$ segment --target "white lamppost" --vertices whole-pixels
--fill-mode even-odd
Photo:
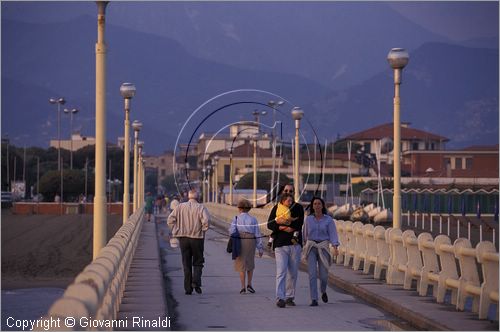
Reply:
[[[95,126],[96,130],[95,159],[95,185],[93,231],[93,259],[97,257],[100,251],[105,245],[107,240],[106,229],[107,218],[106,209],[106,113],[106,59],[107,47],[104,39],[105,25],[105,11],[108,1],[97,1],[98,15],[97,21],[98,25],[98,32],[97,41],[95,46],[96,62],[96,115]]]
[[[269,193],[270,197],[270,201],[272,201],[272,195],[274,187],[274,175],[275,171],[276,155],[276,109],[277,106],[282,106],[285,102],[280,100],[281,101],[276,102],[272,100],[271,99],[268,103],[268,104],[273,110],[273,117],[272,138],[272,171],[271,176],[270,191]]]
[[[123,225],[127,222],[129,215],[129,205],[130,197],[129,199],[130,181],[130,136],[129,138],[130,126],[129,114],[130,112],[130,103],[131,99],[135,96],[136,89],[134,84],[130,83],[123,83],[120,88],[120,92],[124,100],[125,105],[124,136],[124,176],[123,213]]]
[[[257,206],[257,145],[258,137],[254,135],[253,142],[253,207],[256,208]]]
[[[66,100],[65,99],[61,97],[62,98],[50,98],[49,101],[50,104],[57,104],[58,118],[58,170],[61,170],[61,165],[60,160],[61,162],[60,149],[60,106],[65,104],[66,102]]]
[[[138,175],[137,184],[137,208],[139,208],[143,205],[144,201],[144,179],[145,181],[144,173],[144,169],[143,150],[144,142],[142,141],[138,141],[137,146],[138,144],[138,172],[137,177]]]
[[[142,127],[142,123],[137,120],[133,120],[132,126],[134,130],[134,167],[133,190],[133,212],[137,211],[138,205],[138,151],[138,145],[139,131],[140,131]]]
[[[207,185],[207,193],[208,191],[207,201],[210,202],[212,201],[211,190],[211,176],[212,166],[209,164],[207,167],[208,178]]]
[[[73,167],[73,115],[79,112],[79,110],[75,108],[71,109],[66,109],[66,108],[62,111],[66,114],[70,114],[70,168],[72,171]]]
[[[393,228],[401,228],[401,186],[400,182],[401,180],[400,151],[401,147],[400,124],[400,99],[399,95],[400,85],[402,81],[402,69],[408,64],[409,58],[409,54],[405,49],[399,48],[392,48],[388,55],[387,59],[390,65],[394,70],[394,111],[394,146],[393,163],[394,183],[393,206]]]
[[[214,166],[214,191],[215,203],[219,203],[218,190],[218,162],[220,158],[217,154],[214,158],[215,163]]]
[[[303,117],[304,113],[303,110],[298,107],[294,107],[291,112],[292,116],[295,121],[295,156],[294,179],[294,199],[297,203],[300,197],[299,188],[299,150],[299,135],[300,121]]]
[[[206,182],[205,184],[206,178],[206,169],[204,166],[202,169],[202,187],[203,203],[206,203]]]

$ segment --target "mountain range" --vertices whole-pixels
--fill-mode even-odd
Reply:
[[[124,11],[120,6],[111,4],[113,11],[106,26],[107,56],[107,88],[108,140],[114,142],[123,133],[123,101],[119,93],[121,82],[134,82],[138,91],[132,102],[131,119],[139,119],[145,124],[141,137],[146,143],[146,152],[153,153],[173,149],[180,128],[197,107],[214,96],[230,90],[247,88],[270,91],[291,101],[281,111],[287,114],[292,105],[300,105],[319,136],[330,138],[341,136],[392,120],[393,79],[385,58],[392,46],[404,46],[410,51],[410,62],[403,72],[403,83],[401,87],[402,121],[412,122],[412,126],[451,138],[450,147],[498,143],[498,40],[473,40],[457,45],[418,26],[392,11],[369,5],[355,11],[349,6],[327,9],[321,7],[279,6],[275,3],[262,3],[260,10],[277,12],[273,21],[249,5],[245,11],[237,11],[223,2],[208,11],[203,3],[187,3],[176,6],[176,10],[146,13],[149,3],[127,4],[136,7],[136,11]],[[64,22],[52,23],[28,23],[2,18],[2,76],[1,101],[2,135],[19,138],[17,142],[47,146],[50,138],[54,139],[57,133],[57,113],[54,105],[48,104],[48,98],[63,96],[68,100],[67,107],[78,107],[81,111],[75,116],[75,128],[90,136],[94,136],[96,18],[84,15]],[[256,105],[248,105],[210,120],[199,130],[216,131],[220,123],[252,118],[251,114]],[[149,20],[158,31],[139,31],[122,25],[134,13],[140,21]],[[226,103],[252,99],[265,104],[272,97],[267,95],[252,94],[225,99]],[[66,115],[62,119],[62,137],[69,137],[69,119]],[[399,29],[379,23],[392,20]],[[362,24],[352,17],[366,17]],[[262,121],[271,122],[267,115]]]

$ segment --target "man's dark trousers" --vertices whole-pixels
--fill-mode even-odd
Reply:
[[[191,238],[185,237],[180,237],[179,242],[182,258],[183,267],[184,273],[184,287],[186,292],[191,293],[194,287],[201,287],[201,278],[204,261],[204,239]]]

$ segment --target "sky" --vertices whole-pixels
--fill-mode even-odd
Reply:
[[[451,1],[429,2],[417,1],[419,2],[395,2],[391,3],[391,7],[407,18],[424,27],[429,30],[447,37],[456,41],[461,41],[476,38],[493,37],[498,35],[498,1],[457,1]]]
[[[392,1],[390,6],[404,16],[431,31],[447,37],[456,41],[469,40],[467,39],[498,36],[498,1]],[[96,15],[95,5],[89,6],[90,0],[86,3],[71,1],[61,1],[56,3],[61,12],[57,11],[45,1],[29,2],[30,6],[2,6],[2,17],[36,23],[62,21],[85,14]],[[26,2],[28,1],[12,1],[8,0],[1,3]],[[79,10],[75,10],[75,5],[79,6]],[[112,6],[108,6],[108,10],[112,10]],[[53,5],[57,2],[49,2]]]

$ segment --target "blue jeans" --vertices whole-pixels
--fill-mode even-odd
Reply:
[[[275,248],[276,272],[276,298],[285,300],[289,298],[294,299],[299,266],[300,262],[301,246],[297,244],[295,245],[284,246]]]
[[[317,267],[319,266],[320,287],[321,293],[325,293],[327,285],[328,277],[328,268],[323,265],[320,260],[318,250],[317,248],[311,248],[307,258],[309,279],[310,292],[311,300],[318,300],[317,277]]]

